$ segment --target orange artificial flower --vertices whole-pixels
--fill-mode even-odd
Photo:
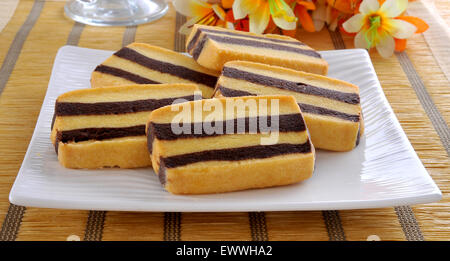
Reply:
[[[232,9],[230,9],[226,12],[225,19],[226,21],[233,24],[234,29],[236,30],[243,31],[249,31],[249,25],[248,18],[240,19],[235,19],[234,14]]]
[[[312,2],[297,0],[295,5],[294,8],[294,12],[295,14],[298,18],[300,23],[306,32],[314,32],[315,28],[313,20],[311,16],[308,11],[317,9],[314,3]]]
[[[235,29],[240,31],[244,31],[248,32],[250,30],[249,27],[250,27],[249,24],[249,20],[247,19],[239,19],[241,20],[236,20],[238,21],[236,25],[235,23]]]
[[[180,27],[180,33],[189,34],[194,24],[201,24],[215,26],[226,27],[230,27],[230,23],[228,23],[225,19],[226,14],[222,7],[218,4],[211,4],[205,1],[199,0],[174,0],[173,4],[176,10],[182,14],[191,18],[185,23]]]
[[[259,33],[263,33],[269,25],[270,19],[280,28],[286,30],[292,30],[296,28],[297,23],[297,19],[290,6],[283,0],[235,0],[233,4],[233,9],[234,17],[238,19],[243,19],[248,16],[249,26],[250,32]]]
[[[343,23],[343,28],[346,32],[353,33],[357,33],[354,39],[355,47],[370,49],[375,47],[381,56],[385,58],[390,57],[394,51],[403,51],[406,47],[406,39],[410,37],[415,33],[423,32],[428,29],[428,25],[422,20],[416,17],[404,16],[402,15],[407,8],[408,0],[363,0],[360,5],[359,12]]]
[[[341,19],[346,19],[354,13],[348,14],[349,10],[351,10],[353,2],[348,2],[357,0],[315,0],[316,8],[312,13],[312,17],[313,21],[316,31],[322,30],[323,26],[326,24],[330,30],[334,31],[338,26]]]
[[[409,16],[400,16],[395,19],[399,19],[407,22],[414,25],[417,29],[415,33],[422,33],[426,31],[429,27],[427,23],[426,23],[421,19],[417,17]]]
[[[341,12],[347,14],[353,14],[358,12],[359,6],[362,0],[327,0],[328,5]]]
[[[429,27],[422,19],[416,17],[410,16],[400,16],[395,19],[399,19],[410,23],[414,25],[417,29],[415,33],[422,33],[426,31]],[[395,51],[396,51],[400,52],[405,50],[406,48],[407,43],[407,39],[399,39],[395,38]]]
[[[235,23],[236,21],[233,14],[233,10],[231,9],[226,12],[225,20],[232,23]]]
[[[232,7],[234,0],[221,0],[222,7],[225,9],[229,9],[232,8]]]
[[[347,20],[345,19],[340,19],[338,22],[338,24],[340,32],[344,34],[349,36],[354,37],[358,34],[356,33],[352,33],[345,31],[344,26],[343,28],[343,23]]]
[[[398,52],[401,52],[405,50],[406,48],[407,43],[407,39],[400,39],[394,38],[395,44],[395,48],[394,50]]]
[[[274,32],[277,28],[277,26],[274,22],[272,18],[271,17],[268,25],[265,31],[264,32],[265,34],[269,34]]]
[[[311,10],[315,10],[316,8],[315,4],[312,2],[304,0],[286,0],[286,3],[292,7],[295,15],[298,19],[300,25],[301,24],[305,31],[310,32],[314,32],[315,28],[313,20],[309,12],[307,11]],[[283,34],[291,37],[295,37],[296,36],[297,28],[295,28],[291,30],[282,30]]]

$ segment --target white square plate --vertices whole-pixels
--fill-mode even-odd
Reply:
[[[89,87],[90,75],[94,68],[114,52],[109,51],[95,50],[69,46],[60,48],[56,58],[48,88],[32,139],[20,170],[10,193],[10,202],[18,205],[40,207],[97,210],[148,211],[170,211],[181,212],[206,211],[210,212],[227,211],[267,211],[351,209],[395,206],[434,202],[440,200],[442,196],[440,191],[425,169],[408,140],[385,97],[367,52],[360,49],[328,51],[320,52],[330,65],[329,76],[348,81],[360,87],[361,102],[365,119],[365,132],[358,147],[352,151],[343,153],[322,151],[317,151],[316,168],[312,178],[297,184],[286,186],[217,194],[185,196],[172,195],[163,189],[151,168],[128,170],[113,169],[97,170],[74,170],[63,168],[58,162],[54,149],[50,141],[50,127],[54,109],[54,103],[58,95],[68,91]]]

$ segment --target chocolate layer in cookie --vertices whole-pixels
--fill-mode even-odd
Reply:
[[[309,130],[313,144],[317,148],[339,151],[347,151],[353,149],[363,131],[362,118],[359,93],[359,87],[346,82],[319,75],[302,72],[280,67],[256,63],[239,61],[234,61],[226,64],[216,86],[215,97],[232,97],[266,95],[291,95],[296,98],[298,104],[304,115],[307,126]]]
[[[146,120],[153,110],[182,101],[190,101],[201,98],[200,91],[196,85],[188,84],[159,84],[155,85],[136,85],[86,89],[69,92],[59,96],[55,104],[54,123],[52,127],[52,140],[60,162],[65,166],[71,168],[97,168],[117,166],[123,168],[143,167],[151,165],[150,157],[147,148],[145,129]]]
[[[201,27],[203,28],[198,28],[198,29],[195,33],[195,34],[189,42],[187,46],[187,50],[190,51],[194,48],[198,40],[202,33],[212,33],[218,35],[222,35],[238,37],[246,39],[259,40],[264,40],[268,42],[277,43],[282,43],[291,45],[296,46],[301,46],[305,45],[304,43],[294,40],[295,39],[287,40],[274,38],[266,37],[262,35],[254,35],[241,33],[234,31],[223,31],[211,29],[205,28],[207,27]]]
[[[192,54],[193,58],[197,60],[205,47],[206,42],[210,40],[221,43],[232,45],[245,46],[263,49],[267,49],[286,52],[294,54],[300,54],[317,58],[321,58],[321,55],[317,52],[313,50],[294,47],[289,45],[271,42],[271,41],[266,42],[262,41],[252,40],[241,38],[236,38],[220,36],[212,34],[205,33],[199,41],[192,50]],[[304,46],[303,44],[299,46]]]
[[[116,52],[96,68],[91,76],[91,84],[93,88],[97,87],[114,86],[126,84],[137,83],[194,83],[198,85],[205,98],[210,98],[217,80],[218,72],[203,67],[197,64],[191,57],[163,48],[142,43],[132,43]]]
[[[164,107],[152,112],[147,127],[148,146],[151,153],[153,167],[158,174],[161,182],[168,191],[177,194],[189,194],[223,192],[244,189],[290,184],[307,178],[312,174],[314,163],[314,148],[310,142],[308,133],[300,110],[293,97],[289,96],[260,96],[258,97],[246,97],[213,99],[191,102]],[[186,119],[179,126],[176,119],[180,114],[179,108],[190,111],[200,108],[194,115],[197,119]],[[248,107],[234,108],[237,103]],[[245,113],[244,117],[236,115]],[[216,110],[209,108],[221,108]],[[179,128],[184,129],[181,133]]]
[[[328,65],[318,52],[296,39],[284,36],[267,34],[261,35],[215,27],[196,24],[193,29],[187,41],[186,49],[200,65],[215,70],[221,70],[226,62],[235,60],[259,62],[287,67],[292,69],[311,72],[325,75],[328,70]]]
[[[91,103],[69,102],[55,102],[55,113],[57,116],[90,115],[118,114],[125,113],[131,113],[145,111],[151,111],[161,107],[173,104],[175,101],[180,100],[191,101],[197,99],[203,99],[200,95],[197,96],[191,95],[187,96],[156,99],[150,99],[130,101],[103,102]]]

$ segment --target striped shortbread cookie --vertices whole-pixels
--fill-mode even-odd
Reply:
[[[312,175],[314,169],[315,151],[308,134],[300,109],[292,96],[261,96],[255,97],[220,98],[197,101],[164,107],[152,112],[147,123],[148,144],[153,167],[165,189],[173,194],[193,194],[214,193],[292,184],[308,178]],[[183,119],[179,117],[183,111],[186,112]],[[182,132],[173,125],[183,127]]]
[[[291,95],[295,97],[301,109],[311,136],[311,140],[316,148],[338,151],[348,151],[357,146],[364,129],[358,87],[347,82],[319,75],[302,72],[280,67],[251,62],[233,61],[226,64],[218,81],[216,88],[215,97],[230,97],[256,95]]]
[[[326,75],[328,70],[328,63],[321,56],[318,52],[301,42],[293,38],[285,36],[269,34],[263,35],[246,32],[231,30],[217,27],[195,24],[187,42],[186,49],[200,65],[215,70],[221,70],[226,62],[236,60],[260,62],[262,63],[281,66],[308,72]]]
[[[116,52],[101,64],[97,66],[91,76],[91,87],[95,88],[98,87],[111,86],[136,83],[141,84],[176,83],[188,83],[197,84],[202,92],[204,98],[211,98],[219,73],[205,68],[196,63],[191,57],[163,48],[142,43],[133,43]]]
[[[151,166],[145,134],[145,125],[151,111],[167,105],[171,105],[176,99],[184,99],[179,101],[191,101],[195,99],[202,99],[197,86],[192,84],[146,84],[142,85],[135,85],[76,90],[61,95],[56,99],[55,110],[52,126],[51,139],[57,153],[59,162],[66,168],[107,168],[111,167],[128,168]]]

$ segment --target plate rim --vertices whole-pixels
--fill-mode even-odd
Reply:
[[[42,120],[44,107],[49,97],[50,88],[55,80],[54,77],[50,77],[49,83],[46,92],[32,136],[30,140],[20,168],[16,176],[9,194],[9,199],[10,203],[22,206],[63,209],[90,210],[125,211],[150,212],[162,212],[166,211],[177,212],[229,212],[252,211],[299,211],[322,210],[335,210],[364,209],[377,208],[416,204],[422,204],[436,202],[442,199],[442,193],[436,183],[432,178],[415,151],[392,108],[389,103],[380,83],[370,57],[365,49],[344,49],[340,50],[331,50],[321,51],[318,53],[361,53],[369,63],[371,69],[376,78],[377,89],[386,108],[394,119],[393,122],[400,131],[400,136],[407,141],[408,150],[412,151],[415,159],[419,162],[427,174],[427,177],[435,187],[432,192],[419,195],[375,200],[346,200],[330,202],[326,201],[302,202],[290,202],[283,204],[277,202],[268,204],[268,202],[260,203],[261,206],[250,206],[240,205],[229,207],[228,205],[212,209],[203,205],[187,204],[182,207],[178,206],[175,211],[172,205],[166,206],[161,203],[144,204],[140,207],[134,206],[116,207],[110,206],[103,208],[92,208],[82,207],[81,204],[89,205],[89,203],[65,199],[63,200],[45,198],[45,203],[39,201],[39,197],[28,197],[17,191],[18,184],[20,183],[21,179],[25,178],[23,173],[25,160],[29,160],[31,145],[36,138],[39,124],[42,124]],[[94,49],[67,45],[60,47],[55,57],[51,72],[52,76],[57,64],[57,61],[66,50],[74,49],[88,51],[110,53],[115,51]]]

